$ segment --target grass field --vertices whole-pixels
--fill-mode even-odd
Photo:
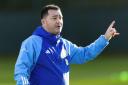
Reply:
[[[92,61],[85,64],[79,65],[71,65],[70,76],[70,85],[128,85],[128,55],[118,55],[104,56],[102,55],[98,58]],[[0,59],[0,85],[15,85],[15,81],[13,80],[14,66],[16,60],[16,56],[2,56],[1,54]]]

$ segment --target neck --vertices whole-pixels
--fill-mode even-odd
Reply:
[[[46,26],[44,25],[42,25],[42,27],[46,32],[50,33],[52,32],[49,32]]]

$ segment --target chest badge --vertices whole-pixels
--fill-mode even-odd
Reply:
[[[63,59],[67,56],[66,51],[63,45],[61,52],[61,58]]]

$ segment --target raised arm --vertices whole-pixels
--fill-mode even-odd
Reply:
[[[69,49],[69,53],[71,57],[71,63],[84,63],[95,58],[98,54],[100,54],[103,50],[108,44],[110,39],[115,36],[120,34],[118,33],[117,32],[115,28],[113,28],[113,26],[115,22],[116,21],[113,21],[108,28],[104,35],[101,35],[99,38],[89,45],[84,47],[78,47],[78,46],[74,44],[73,45],[70,41],[68,45]]]

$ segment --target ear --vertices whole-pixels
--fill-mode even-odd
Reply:
[[[45,24],[45,20],[43,19],[41,19],[41,23],[44,24]]]

